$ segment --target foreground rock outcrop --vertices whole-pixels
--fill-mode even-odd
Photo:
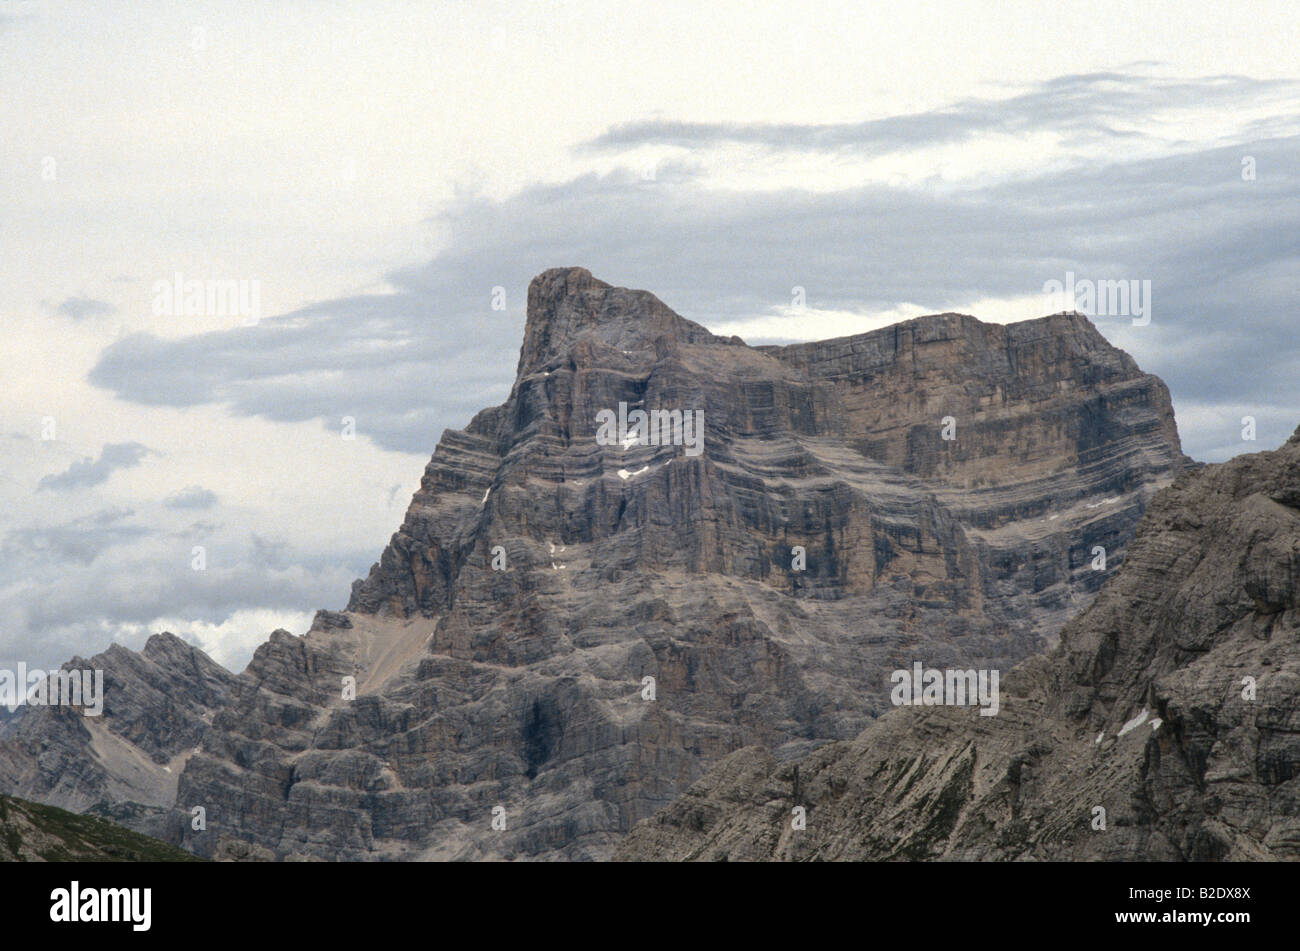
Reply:
[[[1004,680],[1000,714],[981,718],[972,708],[899,706],[850,742],[830,744],[798,762],[779,764],[761,747],[732,753],[669,808],[636,828],[617,853],[624,860],[745,860],[1044,859],[1233,861],[1300,858],[1300,430],[1283,447],[1185,474],[1153,500],[1123,563],[1086,611],[1065,627],[1055,652],[1024,662]],[[794,830],[794,807],[803,807],[806,828]]]
[[[607,858],[632,825],[673,801],[716,760],[756,743],[786,762],[857,734],[887,708],[888,671],[920,657],[929,665],[1006,668],[1042,650],[1115,568],[1150,497],[1185,467],[1166,389],[1077,315],[1062,314],[1004,327],[953,314],[920,318],[881,331],[794,347],[750,347],[681,318],[651,294],[609,286],[582,269],[556,269],[532,281],[517,378],[507,401],[443,436],[400,528],[343,612],[321,612],[304,638],[277,630],[239,677],[214,673],[167,642],[168,662],[185,671],[170,698],[137,684],[84,733],[50,716],[23,718],[0,745],[0,785],[148,824],[198,853],[332,859]],[[599,414],[702,413],[702,443],[597,439]],[[176,786],[122,781],[122,756],[103,754],[101,733],[128,743]],[[66,780],[52,770],[49,730],[60,762],[80,764]],[[202,806],[208,827],[194,830],[188,816]]]

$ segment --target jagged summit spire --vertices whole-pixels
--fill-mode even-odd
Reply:
[[[526,323],[518,370],[520,375],[544,365],[579,338],[595,330],[607,344],[629,349],[665,336],[684,341],[698,342],[713,338],[707,329],[678,315],[651,292],[613,286],[594,277],[589,270],[579,267],[550,268],[533,278],[528,289]]]

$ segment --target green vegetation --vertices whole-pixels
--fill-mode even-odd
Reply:
[[[203,861],[192,854],[99,817],[77,814],[58,808],[0,795],[0,861],[155,862]]]

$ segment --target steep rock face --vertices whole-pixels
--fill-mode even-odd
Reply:
[[[776,860],[998,859],[1213,860],[1298,859],[1300,850],[1300,430],[1284,447],[1185,474],[1153,500],[1123,563],[1084,613],[1067,625],[1053,654],[1028,660],[1005,679],[1000,715],[984,718],[965,707],[898,707],[850,742],[827,745],[799,763],[777,764],[763,748],[744,749],[728,757],[669,808],[636,828],[619,851],[621,859]],[[806,829],[793,830],[792,809],[806,809]]]
[[[1094,591],[1106,575],[1092,568],[1098,546],[1109,556],[1121,552],[1154,487],[1191,462],[1174,451],[1179,441],[1166,387],[1158,378],[1141,372],[1130,356],[1110,345],[1081,313],[1064,313],[1011,325],[989,325],[958,313],[921,318],[855,337],[764,350],[837,389],[845,443],[864,456],[918,476],[963,525],[972,541],[983,548],[992,583],[1010,598],[1029,594],[1049,639],[1082,605],[1077,593]],[[954,440],[933,438],[940,419],[949,423]]]
[[[1150,495],[1184,466],[1165,387],[1104,341],[1084,318],[1063,315],[1001,328],[951,314],[919,319],[886,331],[791,348],[752,348],[679,317],[651,294],[608,286],[581,269],[554,269],[532,281],[518,375],[508,401],[442,438],[400,528],[343,612],[320,612],[305,638],[277,631],[230,688],[177,782],[173,822],[185,847],[212,856],[236,839],[281,858],[605,858],[632,825],[673,800],[721,756],[759,742],[785,761],[858,733],[887,707],[888,671],[921,657],[929,664],[1008,668],[1054,638],[1065,614],[1088,601],[1105,572],[1092,570],[1093,548],[1103,546],[1113,570]],[[703,413],[703,445],[597,440],[599,412],[630,410]],[[209,819],[202,831],[183,821],[200,805]],[[956,440],[943,439],[945,416],[956,419]],[[795,545],[806,551],[803,570],[792,570]]]

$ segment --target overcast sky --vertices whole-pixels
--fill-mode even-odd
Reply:
[[[1043,285],[1065,278],[1151,281],[1151,323],[1098,314],[1098,329],[1170,385],[1186,451],[1209,462],[1278,445],[1300,424],[1300,16],[1292,0],[1274,3],[1011,3],[881,4],[340,2],[96,3],[8,0],[0,4],[0,285],[4,354],[0,399],[0,667],[51,665],[169,628],[238,670],[274,626],[302,634],[316,608],[340,608],[397,526],[439,435],[507,396],[518,353],[527,280],[545,267],[580,264],[611,283],[650,289],[682,315],[753,343],[841,336],[929,312],[956,310],[999,323],[1038,317],[1055,309]],[[242,281],[248,306],[234,313],[193,312],[158,295],[175,281]],[[1242,440],[1242,417],[1256,418],[1257,441]],[[807,309],[792,309],[794,287],[805,289]]]

